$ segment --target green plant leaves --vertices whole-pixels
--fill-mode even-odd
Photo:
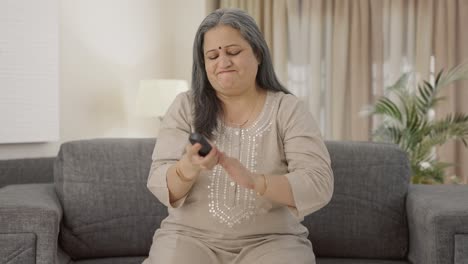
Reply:
[[[395,119],[398,121],[402,121],[402,114],[399,109],[397,105],[388,98],[384,97],[380,99],[376,102],[374,113],[384,115],[391,118]]]
[[[414,73],[405,73],[391,86],[386,88],[384,95],[377,100],[375,104],[369,107],[368,115],[376,115],[382,117],[382,122],[373,132],[373,140],[398,144],[403,150],[407,152],[410,160],[413,176],[412,183],[442,183],[444,179],[444,168],[454,165],[438,161],[435,155],[435,147],[440,146],[451,140],[460,140],[467,148],[468,136],[468,115],[464,113],[454,113],[435,120],[434,108],[446,98],[437,95],[442,88],[458,80],[468,79],[468,63],[456,66],[446,71],[442,70],[436,75],[434,84],[424,80],[414,90],[409,81]]]

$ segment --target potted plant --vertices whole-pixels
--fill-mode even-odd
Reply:
[[[438,95],[442,88],[457,80],[468,79],[468,64],[462,64],[446,71],[442,70],[438,73],[433,84],[425,80],[417,84],[411,84],[410,77],[414,77],[415,73],[404,73],[395,84],[385,89],[384,95],[379,98],[374,105],[368,106],[364,113],[381,117],[381,123],[373,132],[373,139],[377,141],[390,142],[399,145],[408,155],[410,161],[412,173],[411,183],[423,183],[428,184],[444,182],[444,169],[453,165],[439,161],[435,153],[435,148],[444,144],[450,140],[460,140],[467,148],[468,130],[468,115],[464,113],[451,113],[444,117],[436,119],[434,109],[444,98]]]

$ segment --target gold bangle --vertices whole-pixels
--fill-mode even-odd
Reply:
[[[177,164],[176,167],[175,171],[180,180],[184,182],[190,182],[193,180],[191,179],[190,179],[184,176],[182,172],[181,172],[179,167]]]
[[[262,193],[258,192],[257,191],[257,195],[262,196],[265,194],[268,186],[267,178],[266,177],[264,174],[261,174],[262,178],[263,176],[264,182],[264,189]]]

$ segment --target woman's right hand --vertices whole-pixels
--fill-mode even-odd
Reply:
[[[203,157],[197,154],[202,147],[201,144],[197,143],[193,145],[189,143],[186,147],[186,151],[179,162],[180,169],[186,178],[190,179],[194,179],[198,176],[202,169],[210,170],[214,168],[218,163],[220,157],[220,153],[216,147],[211,143],[212,149],[207,156]]]

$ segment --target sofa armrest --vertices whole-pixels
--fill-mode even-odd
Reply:
[[[409,189],[407,200],[407,207],[410,241],[409,260],[416,264],[421,263],[429,264],[434,263],[441,264],[450,263],[459,264],[468,262],[468,218],[468,187],[465,185],[411,185]]]
[[[10,185],[0,189],[0,263],[25,263],[50,264],[56,262],[57,244],[60,222],[62,215],[62,210],[59,202],[56,196],[53,184],[25,184],[21,185]]]

